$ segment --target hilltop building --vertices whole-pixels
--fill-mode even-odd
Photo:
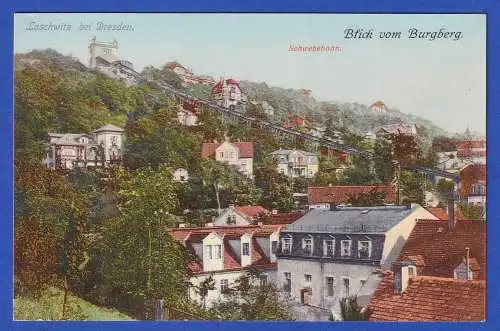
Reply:
[[[218,105],[222,107],[227,108],[234,110],[241,104],[246,103],[246,97],[243,92],[239,84],[236,80],[232,79],[225,79],[221,78],[220,81],[215,84],[212,89],[212,97]]]
[[[136,76],[136,72],[134,71],[133,64],[129,61],[121,59],[118,54],[118,43],[115,39],[111,42],[97,41],[95,36],[90,42],[89,47],[90,56],[89,63],[90,69],[98,70],[110,78],[122,80],[128,86],[137,84]]]

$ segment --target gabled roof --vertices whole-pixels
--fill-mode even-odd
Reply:
[[[379,100],[380,101],[377,101],[370,105],[369,108],[383,108],[387,109],[387,107],[384,102],[383,102]]]
[[[411,135],[414,133],[413,130],[416,126],[413,124],[406,124],[399,123],[395,124],[391,124],[383,126],[376,130],[376,134],[377,133],[381,131],[384,131],[390,134],[400,134]]]
[[[385,197],[384,201],[387,203],[393,203],[395,200],[395,187],[391,185],[368,185],[364,186],[336,186],[314,187],[308,187],[308,194],[309,204],[325,203],[338,204],[347,204],[351,195],[356,196],[362,193],[368,193],[374,190],[385,193]]]
[[[230,142],[239,149],[239,154],[240,158],[253,158],[253,143],[251,142]],[[223,143],[203,143],[202,145],[201,156],[202,158],[206,158],[215,156],[215,153],[216,149]]]
[[[483,321],[485,317],[485,281],[477,281],[455,280],[454,279],[422,276],[410,277],[407,286],[403,294],[394,293],[394,275],[388,271],[375,291],[368,306],[369,316],[369,321]]]
[[[485,234],[486,228],[484,220],[458,220],[453,228],[448,223],[441,220],[418,220],[416,224],[399,255],[398,261],[413,260],[411,256],[419,256],[425,266],[419,269],[417,274],[427,276],[448,277],[453,278],[456,266],[460,264],[466,254],[466,248],[470,249],[470,258],[474,258],[481,267],[481,269],[477,276],[481,279],[485,279],[485,265],[486,259],[485,244]]]
[[[93,131],[93,133],[100,132],[110,131],[113,132],[124,132],[124,129],[119,127],[112,124],[106,124],[104,126]]]
[[[234,209],[240,215],[250,219],[256,217],[260,214],[266,214],[270,212],[262,206],[256,206],[248,205],[246,206],[235,206]]]

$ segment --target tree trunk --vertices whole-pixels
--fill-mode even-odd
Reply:
[[[221,214],[221,207],[219,193],[218,187],[218,183],[214,183],[214,185],[216,196],[217,203],[218,209],[218,216],[222,215]]]
[[[69,290],[67,275],[65,275],[64,278],[63,284],[64,288],[64,292],[62,308],[62,319],[64,319],[66,314],[67,299]]]

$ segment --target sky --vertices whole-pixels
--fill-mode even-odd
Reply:
[[[467,127],[482,134],[486,134],[486,15],[474,14],[465,15],[367,14],[125,14],[36,14],[15,14],[14,47],[16,53],[28,52],[33,49],[53,48],[63,54],[77,56],[86,65],[89,58],[88,43],[93,36],[102,41],[118,40],[120,57],[131,61],[138,72],[147,64],[160,67],[169,61],[177,61],[199,74],[265,83],[269,85],[295,89],[304,88],[311,89],[313,97],[322,101],[357,102],[368,105],[380,99],[389,107],[428,119],[449,132],[464,132]],[[461,32],[461,38],[435,39],[409,38],[409,28],[423,32]],[[290,52],[289,46],[338,46],[342,50],[337,52]],[[134,31],[98,31],[99,22],[106,24],[124,24],[132,26]],[[372,31],[372,38],[346,38],[345,29]],[[69,31],[49,31],[33,29],[38,25],[72,25]],[[381,32],[401,32],[401,38],[391,39],[378,37]],[[90,26],[90,30],[80,30],[81,24]]]

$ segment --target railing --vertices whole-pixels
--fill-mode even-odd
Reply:
[[[220,113],[220,114],[229,116],[249,122],[254,123],[262,127],[277,131],[318,144],[321,146],[346,153],[351,154],[370,156],[370,152],[361,150],[347,146],[322,138],[296,130],[287,128],[275,123],[247,116],[236,111],[222,107],[210,101],[202,100],[188,94],[175,90],[174,88],[163,83],[148,79],[144,77],[134,70],[134,77],[139,81],[144,81],[157,86],[164,90],[164,92],[169,93],[177,97],[185,98],[198,101],[203,105],[208,107]]]

